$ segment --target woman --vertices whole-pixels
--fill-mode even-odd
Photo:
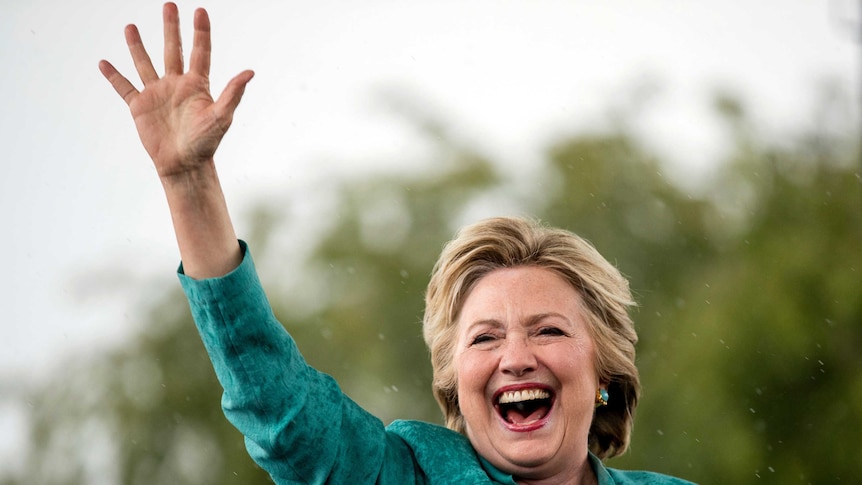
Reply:
[[[145,89],[139,91],[107,61],[100,61],[100,70],[129,106],[143,144],[154,163],[167,197],[181,255],[180,278],[201,335],[224,391],[222,404],[227,417],[245,436],[250,455],[279,483],[623,484],[628,483],[686,483],[678,479],[647,472],[626,472],[605,468],[600,460],[625,452],[639,391],[638,376],[634,363],[635,334],[626,309],[632,304],[626,280],[588,244],[572,234],[519,219],[491,219],[466,228],[444,249],[428,287],[423,331],[432,355],[435,394],[446,416],[447,428],[413,421],[396,421],[387,427],[347,398],[332,379],[307,366],[294,342],[273,315],[257,277],[248,247],[236,238],[212,158],[254,73],[247,70],[234,77],[216,101],[209,95],[210,25],[205,10],[195,11],[193,48],[188,71],[184,69],[176,5],[164,5],[165,75],[159,78],[133,24],[125,29],[126,40]]]

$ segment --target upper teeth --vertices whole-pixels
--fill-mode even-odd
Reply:
[[[502,393],[499,398],[499,403],[503,404],[533,400],[550,398],[550,393],[547,391],[539,389],[528,389],[530,390],[510,391]]]

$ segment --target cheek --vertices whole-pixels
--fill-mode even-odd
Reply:
[[[493,365],[488,364],[489,359],[479,353],[467,350],[466,355],[457,356],[454,362],[457,382],[458,408],[464,420],[465,433],[474,443],[477,435],[481,434],[488,424],[489,415],[486,400],[487,387],[493,374]]]
[[[493,364],[487,355],[482,355],[474,351],[468,350],[456,357],[454,362],[457,382],[457,386],[460,401],[467,399],[483,396],[486,387],[494,369]]]
[[[598,384],[598,373],[596,367],[596,361],[594,352],[590,346],[578,346],[570,347],[565,351],[556,355],[555,363],[551,364],[558,370],[558,377],[568,380],[580,386],[584,386],[591,387]]]

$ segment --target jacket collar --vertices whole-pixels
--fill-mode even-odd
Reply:
[[[517,485],[512,476],[501,471],[477,454],[465,436],[442,426],[418,421],[398,420],[387,426],[387,431],[401,437],[413,451],[418,467],[422,469],[431,484],[486,485],[490,484],[501,485]],[[589,452],[588,459],[598,479],[599,485],[614,485],[614,480],[599,458]]]

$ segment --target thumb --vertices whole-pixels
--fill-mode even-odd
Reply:
[[[254,76],[254,71],[247,70],[242,72],[230,80],[227,85],[218,98],[215,104],[215,109],[218,117],[223,119],[232,120],[233,114],[239,104],[248,83]]]

